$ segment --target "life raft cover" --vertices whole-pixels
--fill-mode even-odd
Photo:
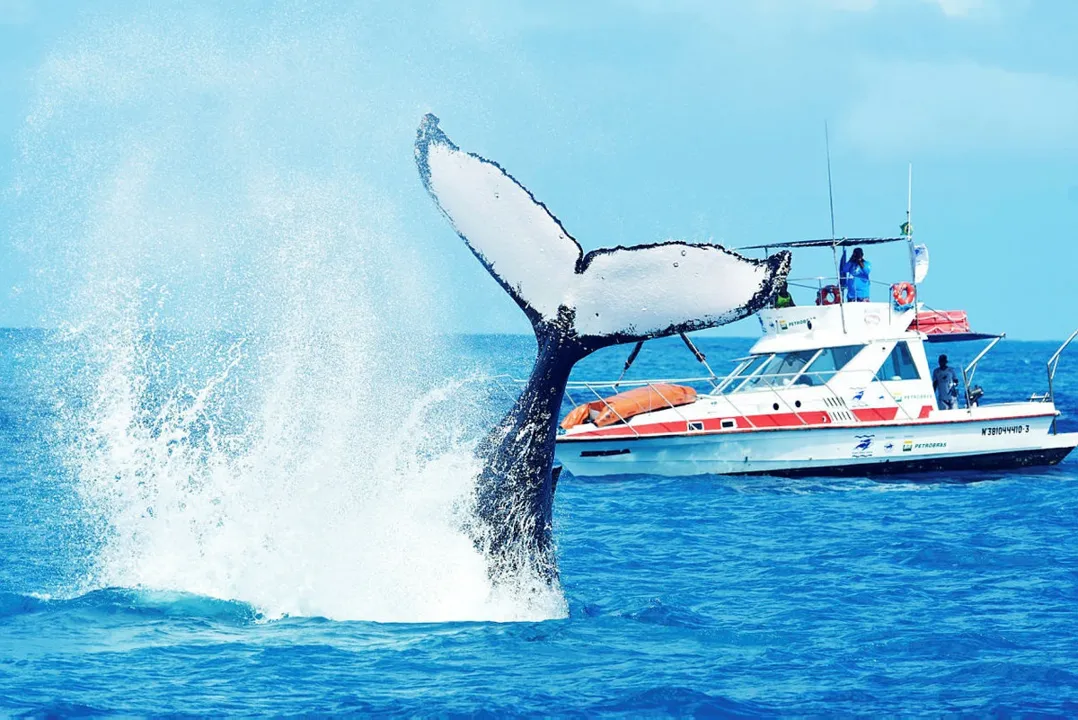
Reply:
[[[696,391],[690,387],[672,384],[660,383],[635,388],[606,398],[579,405],[569,412],[560,424],[564,430],[591,421],[599,428],[625,421],[637,415],[666,408],[690,404],[696,400]]]
[[[943,334],[970,333],[970,325],[966,311],[948,311],[928,310],[918,312],[916,316],[915,328],[928,335]]]

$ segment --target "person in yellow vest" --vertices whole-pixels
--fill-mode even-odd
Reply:
[[[783,308],[794,307],[795,305],[791,295],[790,295],[786,281],[784,279],[779,286],[778,291],[773,302],[773,308]]]

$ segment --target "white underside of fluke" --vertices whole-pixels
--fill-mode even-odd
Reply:
[[[426,152],[427,187],[453,226],[488,269],[519,302],[550,323],[556,319],[562,306],[574,311],[574,328],[580,336],[613,336],[652,337],[671,333],[691,323],[691,329],[715,326],[743,317],[758,308],[750,307],[785,268],[745,259],[718,246],[673,242],[597,251],[584,256],[581,247],[539,201],[496,164],[458,149],[438,130],[418,153]]]

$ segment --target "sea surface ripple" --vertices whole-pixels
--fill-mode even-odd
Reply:
[[[564,477],[558,489],[555,530],[566,611],[541,621],[382,622],[302,613],[294,607],[336,608],[341,616],[362,612],[370,604],[347,605],[349,593],[363,594],[363,576],[336,587],[314,578],[302,605],[274,609],[274,585],[199,585],[258,589],[257,597],[213,597],[189,586],[190,570],[168,575],[170,558],[140,557],[140,571],[156,585],[100,586],[102,559],[117,563],[116,517],[105,531],[58,439],[66,410],[57,407],[48,333],[4,330],[0,342],[0,713],[31,716],[124,715],[406,714],[433,715],[649,715],[755,717],[777,715],[1076,715],[1078,704],[1078,457],[1051,469],[887,479],[663,478],[641,476],[599,480]],[[1043,362],[1055,347],[1050,343],[1007,342],[985,361],[977,376],[989,400],[1025,398],[1045,385]],[[459,354],[446,374],[526,372],[532,349],[530,337],[458,338]],[[260,564],[280,551],[280,564],[338,567],[325,558],[366,557],[361,531],[321,546],[303,540],[306,559],[288,551],[286,534],[256,556]],[[634,376],[683,376],[698,372],[692,359],[676,341],[647,344]],[[394,576],[386,563],[367,565],[404,588],[427,592],[422,544],[411,543]],[[1064,429],[1075,429],[1078,412],[1078,361],[1065,355],[1057,381]],[[627,348],[617,348],[584,361],[574,377],[616,377]],[[700,344],[717,370],[747,349],[749,340],[701,339]],[[479,381],[455,391],[498,406],[497,392]],[[473,582],[448,574],[439,583]],[[369,503],[393,503],[380,494]]]

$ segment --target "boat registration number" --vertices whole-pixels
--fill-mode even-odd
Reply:
[[[1028,423],[1008,426],[995,426],[982,428],[982,436],[992,436],[1014,434],[1023,434],[1031,432]]]

